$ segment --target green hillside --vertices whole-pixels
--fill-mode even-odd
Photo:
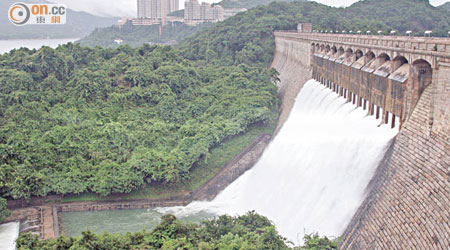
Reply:
[[[163,44],[169,42],[177,42],[196,33],[212,25],[211,23],[205,23],[198,26],[190,26],[180,23],[173,25],[167,25],[163,27],[160,34],[160,25],[142,26],[134,26],[129,23],[121,28],[120,29],[116,26],[95,29],[91,34],[78,41],[83,46],[89,46],[93,47],[97,46],[113,48],[120,46],[113,41],[119,38],[123,40],[124,43],[134,47],[140,46],[144,43],[154,43]]]
[[[216,4],[223,6],[225,8],[245,8],[249,9],[254,7],[263,5],[267,5],[273,2],[289,2],[304,1],[308,1],[306,0],[223,0],[220,2]]]
[[[133,49],[128,46],[123,46],[117,49],[91,48],[69,44],[53,49],[45,46],[39,50],[19,49],[0,56],[0,196],[17,199],[54,194],[76,194],[91,192],[105,196],[112,193],[127,193],[153,183],[166,184],[179,183],[190,178],[192,169],[197,163],[207,161],[211,148],[222,143],[227,138],[245,132],[252,124],[273,123],[276,103],[276,87],[271,83],[269,70],[247,66],[225,67],[213,66],[198,68],[191,62],[183,58],[172,47],[149,46]]]
[[[124,28],[120,29],[114,26],[97,29],[90,34],[79,41],[81,45],[86,46],[119,47],[114,41],[117,38],[123,39],[124,43],[134,47],[142,45],[144,43],[154,43],[163,44],[172,41],[178,42],[190,36],[203,29],[212,25],[211,23],[206,23],[195,27],[189,26],[182,24],[178,24],[174,26],[166,26],[162,28],[162,36],[159,35],[159,25],[134,27],[130,25],[124,26]],[[276,0],[241,0],[239,1],[227,0],[217,3],[227,8],[252,8],[256,6],[268,4]],[[169,16],[173,16],[184,17],[184,10],[179,10],[169,14]],[[303,0],[277,0],[281,2],[305,1]]]
[[[99,27],[106,27],[117,23],[118,17],[101,17],[92,15],[85,12],[75,11],[68,9],[67,12],[67,22],[63,25],[34,25],[16,26],[10,23],[6,14],[0,15],[0,21],[3,25],[0,25],[0,39],[26,39],[49,38],[76,38],[86,36],[96,28]],[[21,2],[30,3],[35,1],[29,0],[22,1],[10,0],[0,0],[0,13],[6,13],[11,5],[17,2]],[[46,1],[38,1],[41,3],[46,3]]]

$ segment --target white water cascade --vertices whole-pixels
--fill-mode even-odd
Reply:
[[[299,93],[294,107],[286,123],[255,166],[235,181],[211,202],[194,202],[186,207],[160,208],[159,212],[172,213],[180,217],[201,212],[236,215],[252,210],[266,216],[274,222],[280,234],[297,244],[301,244],[305,233],[318,232],[322,235],[339,236],[345,228],[365,197],[365,189],[388,148],[392,138],[396,135],[398,128],[392,129],[387,125],[379,126],[382,120],[376,120],[374,116],[367,116],[367,112],[349,103],[341,97],[316,81],[310,79]]]
[[[19,223],[17,222],[13,222],[11,223],[1,224],[0,227],[0,249],[3,250],[14,250],[15,248],[15,242],[19,234]]]

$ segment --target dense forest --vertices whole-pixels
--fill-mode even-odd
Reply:
[[[120,28],[114,25],[106,28],[98,28],[89,35],[77,42],[84,46],[89,46],[93,47],[98,46],[111,48],[120,47],[114,40],[118,39],[122,39],[124,43],[134,47],[140,46],[144,43],[153,43],[157,44],[176,43],[189,36],[193,35],[197,32],[212,25],[211,23],[205,23],[198,26],[189,26],[182,23],[176,23],[173,25],[169,25],[163,26],[160,33],[160,25],[142,26],[134,26],[129,22]]]
[[[275,85],[270,81],[272,72],[266,69],[244,65],[229,67],[211,66],[198,68],[191,62],[181,57],[172,47],[146,46],[135,49],[125,46],[116,49],[90,48],[70,44],[54,49],[44,47],[37,51],[25,49],[15,50],[0,57],[0,193],[2,197],[23,198],[53,194],[77,194],[89,191],[103,195],[114,193],[127,193],[153,182],[174,183],[189,178],[190,169],[198,160],[208,160],[209,149],[226,138],[243,132],[252,124],[271,120],[277,102]]]
[[[253,212],[239,217],[222,216],[209,221],[204,221],[201,225],[191,224],[184,224],[171,215],[163,215],[161,224],[151,232],[145,231],[134,233],[112,235],[107,233],[97,235],[89,231],[83,232],[82,237],[70,238],[62,236],[57,239],[39,241],[37,237],[30,234],[22,234],[17,242],[18,250],[99,250],[154,250],[158,249],[167,250],[181,249],[186,250],[232,250],[236,249],[247,250],[285,250],[292,249],[285,243],[285,239],[278,235],[277,231],[268,219]],[[306,242],[304,246],[295,248],[292,250],[326,250],[337,249],[337,242],[325,237],[321,238],[317,235],[309,235],[305,237]]]
[[[0,0],[0,12],[5,14],[0,15],[0,21],[3,25],[0,25],[0,39],[26,39],[49,38],[78,38],[89,35],[95,28],[103,27],[107,27],[116,23],[119,18],[117,17],[100,17],[85,12],[68,9],[67,12],[67,22],[63,25],[33,25],[17,26],[10,23],[6,14],[11,5],[18,2],[30,3],[37,2],[33,0],[23,0],[19,1],[15,0]],[[48,3],[47,1],[41,0],[38,3]]]

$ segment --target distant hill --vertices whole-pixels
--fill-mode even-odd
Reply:
[[[15,26],[10,23],[6,14],[0,15],[0,39],[23,39],[46,38],[74,38],[86,36],[97,27],[106,27],[115,24],[119,18],[117,17],[100,17],[84,12],[76,11],[69,9],[67,11],[67,23],[64,25],[37,25]],[[0,13],[7,13],[10,6],[19,1],[15,0],[0,0]],[[22,0],[19,2],[29,3],[34,2],[30,0]],[[40,1],[40,3],[46,3],[46,1]]]
[[[168,16],[171,16],[184,17],[184,9],[180,10],[179,10],[169,13]]]
[[[163,27],[160,34],[159,25],[143,26],[134,26],[128,23],[120,29],[115,26],[95,29],[92,33],[77,42],[84,46],[88,46],[93,47],[97,46],[113,48],[120,46],[113,40],[118,39],[123,40],[123,44],[127,44],[133,47],[140,46],[145,43],[162,44],[174,44],[182,40],[187,37],[192,35],[199,31],[212,25],[211,23],[207,23],[197,26],[189,26],[184,24],[178,23],[174,25],[167,25]]]

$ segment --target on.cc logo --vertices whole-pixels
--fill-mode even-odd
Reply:
[[[11,6],[9,10],[9,15],[8,15],[10,22],[16,25],[23,25],[27,23],[30,17],[30,11],[28,7],[25,4],[21,3],[16,3]]]

